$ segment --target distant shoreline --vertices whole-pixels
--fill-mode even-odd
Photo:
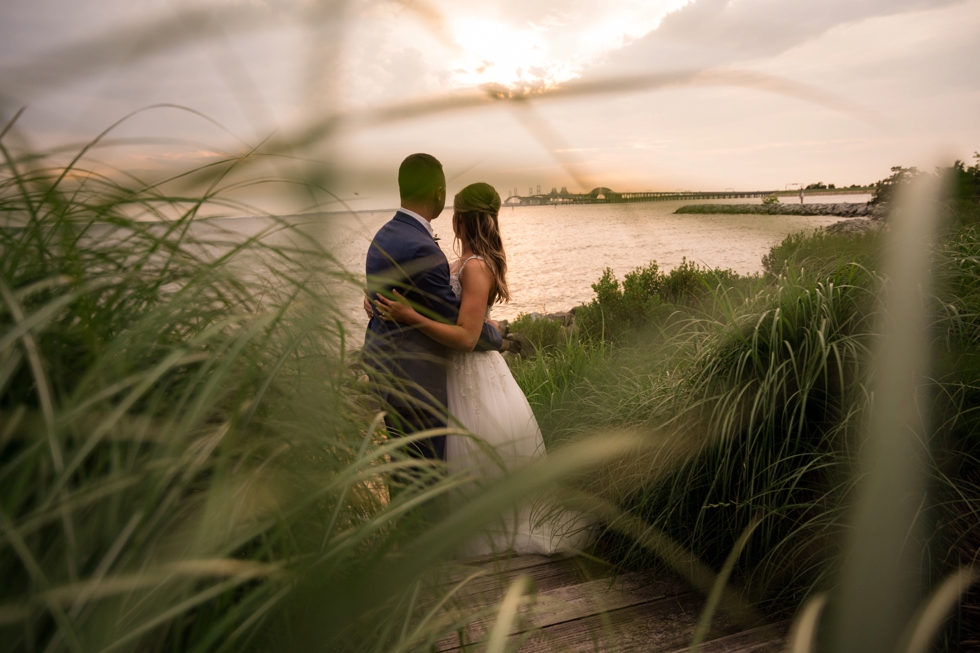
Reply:
[[[274,215],[203,216],[194,220],[249,220],[266,218],[285,219],[312,219],[322,216],[336,216],[361,214],[389,213],[393,214],[400,209],[396,207],[364,209],[342,209],[290,214]],[[825,189],[806,191],[806,195],[810,196],[823,195],[866,195],[870,193],[870,189],[860,188],[858,189]],[[546,205],[535,205],[503,204],[500,208],[539,208]],[[797,197],[799,191],[774,191],[770,194],[782,197],[788,196]],[[594,204],[568,204],[551,206],[588,206]],[[139,222],[167,222],[167,220],[139,220]],[[723,205],[700,204],[691,206],[721,206]],[[451,212],[453,206],[447,205],[444,210]],[[761,213],[758,211],[744,211],[741,213]],[[697,212],[695,211],[678,211],[678,213]],[[752,204],[734,206],[757,206]],[[607,203],[596,203],[601,206]],[[677,199],[683,202],[683,197]]]
[[[874,185],[869,187],[847,188],[821,189],[816,189],[804,190],[804,195],[837,195],[860,194],[872,194],[874,191]],[[789,190],[775,191],[771,194],[781,197],[788,196],[798,197],[800,191],[798,190]]]
[[[870,218],[875,216],[874,207],[867,203],[813,203],[807,204],[778,203],[774,204],[713,204],[685,205],[678,208],[674,214],[726,214],[741,215],[748,214],[773,215],[818,216],[863,217]]]

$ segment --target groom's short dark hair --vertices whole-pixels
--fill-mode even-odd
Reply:
[[[438,189],[445,186],[445,177],[441,163],[434,157],[428,154],[418,153],[408,156],[400,165],[398,173],[398,181],[401,201],[426,201],[431,199]]]

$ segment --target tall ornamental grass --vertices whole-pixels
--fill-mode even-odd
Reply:
[[[17,156],[4,149],[0,195],[0,563],[0,639],[9,651],[199,651],[260,649],[381,651],[413,649],[486,614],[449,603],[454,585],[419,585],[434,563],[450,558],[453,544],[540,483],[553,483],[561,472],[544,470],[500,487],[473,510],[439,522],[428,507],[458,483],[436,463],[406,476],[401,448],[383,437],[376,407],[362,381],[349,370],[346,335],[332,298],[349,281],[326,250],[289,224],[269,217],[265,231],[248,238],[194,218],[212,202],[219,207],[239,160],[196,173],[204,187],[169,195],[158,185],[121,184],[82,169],[57,167],[38,156]],[[593,453],[563,464],[581,466]]]
[[[642,448],[642,442],[621,433],[582,441],[535,465],[483,481],[460,506],[446,500],[458,487],[475,481],[467,471],[448,477],[443,463],[406,459],[400,442],[387,439],[377,403],[353,357],[335,301],[355,284],[310,232],[270,216],[252,237],[197,216],[211,209],[243,208],[225,194],[241,185],[235,174],[249,160],[228,160],[162,185],[115,181],[84,169],[80,158],[66,168],[34,154],[16,155],[5,148],[0,187],[0,578],[0,639],[10,651],[191,651],[256,650],[422,651],[474,623],[510,622],[534,600],[520,585],[503,610],[494,594],[476,602],[466,585],[489,571],[453,570],[453,548],[497,516],[547,488],[560,503],[564,479]],[[489,629],[491,645],[502,651],[516,647],[505,627]]]
[[[929,254],[935,282],[924,279],[898,288],[882,271],[881,247],[891,233],[872,233],[857,237],[817,233],[789,237],[766,256],[766,279],[703,281],[667,313],[648,312],[643,326],[634,324],[645,313],[634,309],[631,323],[604,325],[612,340],[588,368],[567,365],[572,356],[547,354],[515,364],[515,373],[535,400],[549,442],[573,441],[581,434],[610,426],[634,431],[659,444],[627,464],[582,480],[594,493],[609,498],[630,517],[668,535],[716,569],[722,567],[742,532],[753,529],[731,578],[770,613],[788,615],[819,593],[839,586],[854,517],[855,501],[867,481],[865,435],[877,411],[895,411],[881,396],[882,362],[877,352],[889,296],[917,296],[929,320],[922,338],[931,358],[915,411],[924,427],[920,457],[929,499],[921,507],[924,586],[936,586],[963,567],[976,564],[980,549],[980,439],[975,406],[980,395],[980,367],[977,356],[980,333],[980,235],[968,212],[951,204],[939,204],[948,223]],[[660,567],[664,557],[652,554],[641,533],[610,529],[601,540],[601,553],[627,567]],[[978,640],[976,593],[968,594],[943,642],[954,648]],[[597,296],[586,315],[602,312],[614,321],[628,294],[613,287],[607,275],[596,286]],[[653,266],[627,275],[634,281],[656,270]],[[576,343],[584,351],[596,351],[589,337]],[[542,379],[562,379],[543,392]]]
[[[4,489],[0,498],[0,625],[7,650],[206,650],[239,643],[273,606],[282,590],[296,582],[294,563],[316,551],[322,556],[350,556],[343,547],[373,548],[388,535],[367,527],[383,509],[366,480],[369,416],[341,386],[348,383],[329,285],[338,281],[326,252],[297,237],[293,246],[267,246],[261,238],[197,237],[194,217],[207,201],[168,196],[158,188],[121,185],[83,169],[47,167],[45,158],[14,156],[6,150],[0,185],[0,296],[0,481]],[[215,184],[236,165],[231,161],[209,183]],[[272,231],[289,228],[270,220]],[[133,215],[159,219],[138,222]]]

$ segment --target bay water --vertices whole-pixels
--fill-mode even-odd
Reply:
[[[793,216],[785,215],[673,214],[679,206],[702,203],[757,203],[761,200],[668,201],[641,203],[552,206],[502,207],[499,222],[509,265],[508,278],[513,300],[493,308],[494,319],[512,319],[523,313],[547,313],[564,311],[593,299],[592,285],[608,267],[621,279],[629,271],[654,261],[667,272],[687,259],[707,267],[729,269],[745,275],[762,271],[761,257],[790,233],[826,227],[843,219],[835,216]],[[393,214],[392,210],[370,212],[306,214],[287,218],[290,223],[298,224],[307,235],[321,241],[356,279],[363,279],[364,258],[373,235]],[[337,290],[337,298],[354,345],[362,340],[365,321],[359,288],[352,286]],[[455,258],[450,209],[432,223],[440,244],[450,260]],[[267,221],[262,218],[222,219],[223,227],[244,234],[258,232]],[[807,199],[808,203],[863,202],[870,198],[865,195],[821,196]]]

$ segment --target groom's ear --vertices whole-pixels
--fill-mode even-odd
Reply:
[[[444,185],[436,189],[434,196],[432,197],[433,205],[433,219],[439,216],[444,210],[446,201],[446,189]]]

